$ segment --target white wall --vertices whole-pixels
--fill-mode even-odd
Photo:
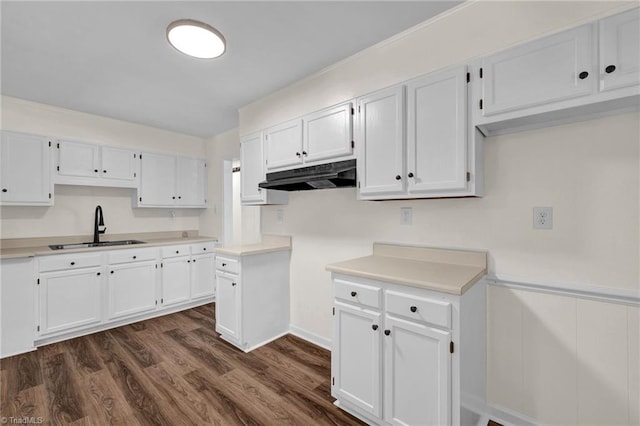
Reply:
[[[101,188],[55,185],[55,205],[51,207],[0,207],[0,229],[2,238],[16,238],[76,235],[88,235],[93,233],[93,215],[96,204],[102,205],[108,234],[198,229],[201,210],[175,209],[176,217],[172,219],[169,214],[170,209],[135,209],[130,206],[134,189]],[[71,138],[99,144],[125,146],[144,150],[198,156],[204,156],[204,143],[202,139],[136,124],[8,97],[2,96],[0,100],[2,112],[2,129],[44,135],[56,138]]]
[[[289,205],[262,207],[262,232],[293,235],[291,273],[292,325],[325,338],[331,338],[331,276],[323,269],[327,263],[370,254],[372,241],[393,241],[437,246],[488,249],[491,273],[527,280],[638,291],[640,287],[640,115],[633,113],[487,139],[485,143],[485,198],[370,202],[356,201],[355,188],[291,193]],[[637,341],[631,337],[638,324],[621,322],[626,306],[616,305],[617,318],[593,333],[588,318],[606,318],[611,309],[608,303],[573,301],[576,315],[564,311],[563,297],[553,295],[537,298],[522,290],[507,290],[512,297],[501,297],[504,288],[489,292],[489,317],[501,319],[489,323],[490,345],[499,348],[489,353],[489,402],[547,423],[600,423],[608,415],[613,422],[632,423],[637,417],[637,371],[630,368],[638,359]],[[638,3],[598,2],[477,2],[466,3],[452,12],[372,47],[240,110],[240,134],[245,134],[452,64],[463,62],[538,37],[615,13]],[[592,343],[608,333],[629,337],[620,343],[627,354],[624,365],[617,357],[608,358]],[[535,205],[554,207],[554,229],[548,232],[532,230],[532,209]],[[561,385],[554,388],[552,379],[563,365],[577,366],[573,377],[563,377]],[[413,207],[413,226],[400,226],[400,206]],[[555,350],[564,338],[569,343],[583,339],[567,351]],[[614,378],[598,388],[600,374],[613,371]],[[581,383],[595,388],[589,395],[577,390]],[[637,307],[629,307],[628,319],[637,319]],[[275,215],[282,207],[285,223],[279,224]],[[513,326],[512,333],[495,325]],[[509,303],[512,299],[521,300],[515,308]],[[522,350],[533,345],[537,351]]]

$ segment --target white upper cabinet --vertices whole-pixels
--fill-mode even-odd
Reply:
[[[296,119],[273,127],[265,130],[264,134],[266,145],[266,166],[268,170],[277,169],[302,164],[303,160],[302,137],[302,120]]]
[[[176,202],[176,174],[177,168],[175,156],[162,154],[145,153],[141,153],[141,169],[138,206],[173,206]]]
[[[53,205],[53,183],[51,177],[51,143],[47,137],[12,132],[2,131],[0,149],[0,176],[1,182],[0,205]]]
[[[357,137],[356,144],[358,160],[359,199],[427,198],[438,197],[482,196],[482,136],[469,127],[467,66],[459,66],[430,74],[358,99]]]
[[[58,157],[55,183],[60,184],[115,187],[137,187],[137,175],[138,157],[135,151],[128,149],[99,145],[77,141],[61,140],[56,143]]]
[[[597,77],[593,65],[593,25],[586,25],[513,48],[482,59],[482,115],[487,116],[570,99],[591,94]]]
[[[207,170],[205,160],[196,158],[184,157],[177,157],[173,155],[142,152],[141,156],[140,181],[137,203],[137,207],[188,207],[201,208],[206,207]]]
[[[378,195],[400,195],[404,193],[406,180],[405,175],[405,88],[402,84],[372,94],[361,98],[357,102],[358,117],[356,137],[359,143],[356,148],[358,158],[357,165],[357,174],[360,182],[359,193],[362,198],[374,197]]]
[[[600,82],[600,90],[605,91],[640,84],[640,7],[602,20],[599,24],[599,38],[600,60],[599,64]]]
[[[262,132],[258,132],[242,137],[241,136],[240,147],[241,204],[246,205],[277,204],[286,204],[288,201],[288,195],[285,191],[267,190],[261,188],[257,185],[265,180],[265,158],[263,138]]]
[[[206,163],[204,159],[185,157],[178,157],[177,182],[177,204],[184,206],[206,206]]]
[[[353,114],[352,102],[349,102],[338,106],[316,112],[308,115],[303,118],[303,126],[304,130],[303,139],[303,150],[302,155],[305,163],[309,163],[327,159],[348,156],[352,154],[353,150],[352,120]]]
[[[466,80],[467,70],[466,65],[448,71],[434,73],[412,81],[407,86],[408,100],[407,164],[408,194],[413,195],[436,193],[445,190],[464,190],[466,186],[467,162],[466,154],[467,148],[467,84]]]
[[[274,171],[294,168],[307,164],[311,165],[353,158],[353,118],[354,110],[351,102],[347,102],[309,114],[299,119],[292,120],[270,128],[264,131],[266,166],[267,171]]]

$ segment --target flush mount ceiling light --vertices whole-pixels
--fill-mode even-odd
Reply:
[[[167,38],[170,44],[179,51],[190,56],[203,59],[209,59],[221,56],[226,51],[226,42],[222,34],[210,25],[195,20],[185,19],[172,22],[167,28]]]

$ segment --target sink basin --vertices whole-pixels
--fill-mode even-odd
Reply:
[[[49,245],[50,249],[55,250],[73,249],[94,247],[113,246],[130,245],[139,244],[143,244],[146,242],[135,240],[122,240],[118,241],[105,241],[96,243],[90,242],[65,244]]]

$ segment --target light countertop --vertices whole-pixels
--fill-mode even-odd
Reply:
[[[241,256],[252,255],[271,252],[291,250],[291,236],[264,235],[260,243],[242,245],[226,247],[220,247],[216,248],[216,254],[224,254],[236,256]]]
[[[373,255],[344,261],[327,265],[326,269],[331,272],[389,282],[437,291],[455,295],[462,295],[487,273],[486,265],[487,259],[486,252],[392,245],[375,243]]]
[[[48,245],[79,243],[93,240],[91,236],[69,236],[2,240],[0,248],[0,258],[4,259],[28,257],[46,255],[53,255],[127,249],[153,247],[175,244],[190,244],[217,241],[216,237],[199,236],[196,231],[173,231],[169,232],[156,232],[133,234],[125,234],[101,235],[101,241],[137,240],[144,241],[144,244],[80,248],[76,249],[52,250]]]

